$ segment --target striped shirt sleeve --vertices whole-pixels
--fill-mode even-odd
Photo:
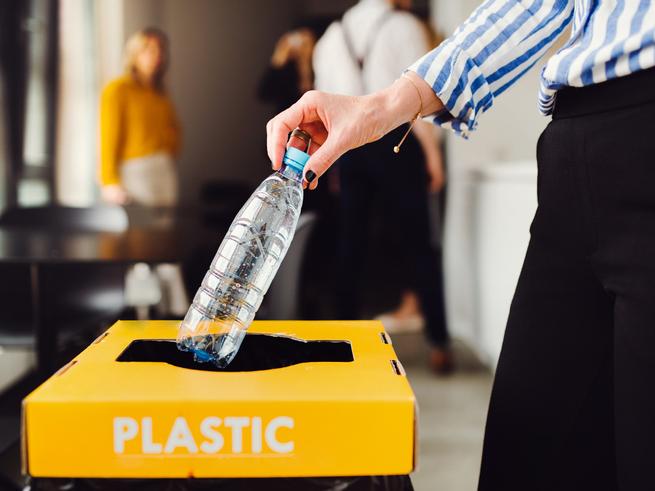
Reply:
[[[431,117],[434,123],[451,128],[459,134],[467,138],[468,132],[476,129],[478,117],[493,105],[494,99],[512,85],[538,61],[571,21],[573,13],[573,0],[486,0],[472,14],[448,39],[408,68],[428,82],[448,110]]]

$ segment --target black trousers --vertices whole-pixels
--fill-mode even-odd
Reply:
[[[481,491],[588,490],[646,491],[655,489],[655,89],[655,70],[650,70],[586,88],[565,90],[558,94],[554,117],[538,142],[538,208],[531,227],[531,239],[511,308],[488,415],[479,487]]]
[[[393,131],[380,140],[349,152],[339,160],[340,184],[341,229],[339,253],[339,314],[342,319],[359,319],[362,300],[363,276],[371,234],[370,223],[374,216],[381,220],[384,227],[383,247],[388,253],[389,261],[379,266],[389,272],[390,281],[400,271],[404,285],[416,291],[426,323],[426,331],[429,341],[435,346],[446,346],[449,341],[446,325],[440,252],[431,244],[428,202],[428,184],[424,155],[417,140],[410,133],[399,154],[394,154],[392,150],[401,138],[407,126],[403,126]]]

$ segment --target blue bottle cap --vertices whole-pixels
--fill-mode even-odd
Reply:
[[[283,163],[291,168],[301,175],[306,164],[310,157],[310,155],[294,147],[290,147],[286,149],[285,154],[283,158]]]

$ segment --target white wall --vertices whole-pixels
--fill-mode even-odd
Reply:
[[[123,6],[123,35],[125,41],[133,33],[145,27],[157,27],[164,28],[163,22],[165,3],[163,0],[122,0]],[[190,7],[193,1],[184,1],[179,3],[187,4]]]
[[[200,187],[205,179],[232,179],[250,181],[253,185],[271,172],[265,149],[265,124],[272,115],[271,110],[256,100],[255,91],[260,77],[268,63],[277,38],[290,27],[294,13],[293,4],[286,2],[263,2],[256,0],[225,1],[195,0],[184,2],[165,0],[164,25],[171,38],[172,64],[170,84],[184,129],[184,151],[180,162],[182,201],[189,204],[195,200]]]
[[[119,0],[94,0],[95,27],[96,37],[95,41],[96,47],[95,68],[99,88],[121,73],[123,63],[122,56],[123,46],[125,39],[124,12],[125,8],[123,2]]]
[[[61,3],[60,12],[59,68],[56,160],[56,199],[61,204],[71,206],[89,206],[94,202],[97,190],[96,181],[97,171],[95,165],[90,165],[97,159],[97,132],[95,127],[97,123],[98,89],[94,60],[97,50],[94,41],[93,23],[94,13],[93,4],[88,0],[70,0]]]
[[[519,161],[534,169],[536,160],[535,151],[537,139],[549,120],[537,111],[537,95],[540,70],[550,54],[548,54],[511,88],[496,99],[491,109],[480,117],[478,129],[470,134],[470,140],[465,140],[449,132],[446,134],[449,169],[449,190],[444,239],[444,268],[449,326],[454,335],[467,339],[475,346],[485,334],[480,331],[484,325],[479,302],[494,292],[480,291],[483,286],[479,275],[489,264],[477,264],[482,256],[489,260],[489,254],[479,254],[489,245],[479,240],[486,225],[479,223],[483,211],[480,206],[481,185],[473,177],[473,169]],[[433,0],[433,20],[438,28],[448,36],[480,4],[479,0]],[[510,217],[511,228],[495,232],[512,237],[505,252],[520,263],[517,267],[504,272],[511,278],[495,278],[503,284],[515,284],[527,242],[528,219],[519,220]],[[535,203],[534,186],[526,182],[529,191],[512,191],[512,186],[503,185],[503,193],[495,193],[495,199],[503,195],[505,209],[518,208],[517,215],[533,214]],[[510,302],[503,298],[503,305],[497,307],[507,313]],[[502,186],[499,181],[487,186]],[[498,210],[501,204],[493,203]]]

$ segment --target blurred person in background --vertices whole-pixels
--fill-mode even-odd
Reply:
[[[258,96],[261,101],[274,103],[277,113],[290,105],[306,92],[314,88],[314,76],[312,66],[312,57],[317,38],[314,30],[308,27],[302,27],[288,32],[281,36],[276,45],[269,65],[260,81],[258,89]]]
[[[404,128],[397,129],[381,140],[351,151],[339,160],[341,224],[340,277],[349,279],[339,283],[339,307],[341,319],[357,319],[361,314],[361,294],[365,263],[371,232],[369,224],[372,216],[381,216],[384,229],[383,239],[403,287],[411,287],[402,294],[401,304],[395,312],[380,317],[391,333],[403,327],[420,328],[419,306],[425,320],[426,334],[431,345],[430,364],[437,373],[451,372],[453,363],[446,323],[440,255],[431,242],[428,200],[428,192],[437,193],[444,185],[444,172],[437,131],[431,123],[418,121],[404,143],[402,154],[395,154],[388,151],[401,137]],[[429,48],[429,31],[419,19],[407,10],[413,5],[411,0],[363,0],[346,12],[341,20],[332,24],[318,42],[313,56],[316,89],[343,94],[360,95],[383,88],[393,82],[401,71]],[[394,280],[391,269],[387,263],[385,275]]]
[[[167,34],[156,28],[149,27],[141,30],[131,36],[125,46],[125,74],[109,83],[102,92],[100,106],[100,180],[103,201],[116,205],[134,204],[146,207],[171,208],[178,204],[178,181],[175,160],[179,153],[181,138],[181,132],[173,104],[165,88],[164,79],[170,60]],[[189,304],[179,264],[159,264],[154,271],[157,281],[153,283],[148,266],[143,264],[129,270],[127,275],[126,304],[137,307],[137,315],[142,318],[147,310],[140,309],[141,288],[159,287],[159,292],[153,292],[153,298],[158,295],[161,299],[155,308],[161,318],[169,315],[180,317],[185,314]],[[168,214],[156,217],[162,223],[168,223]]]
[[[306,92],[314,88],[313,54],[317,40],[324,33],[327,26],[324,20],[319,19],[305,21],[302,26],[285,33],[279,39],[276,44],[269,64],[266,68],[260,80],[257,91],[258,98],[263,102],[272,104],[276,114],[293,103]],[[306,197],[303,207],[305,211],[317,211],[322,219],[327,219],[332,212],[333,204],[333,196],[337,186],[333,180],[329,186],[325,186],[315,195]]]
[[[164,86],[164,77],[169,64],[169,52],[167,36],[157,28],[145,28],[131,36],[125,46],[125,74],[107,85],[102,92],[100,110],[100,180],[103,199],[109,203],[121,205],[129,203],[157,207],[174,207],[178,200],[178,181],[175,160],[179,153],[181,133],[173,104]]]

